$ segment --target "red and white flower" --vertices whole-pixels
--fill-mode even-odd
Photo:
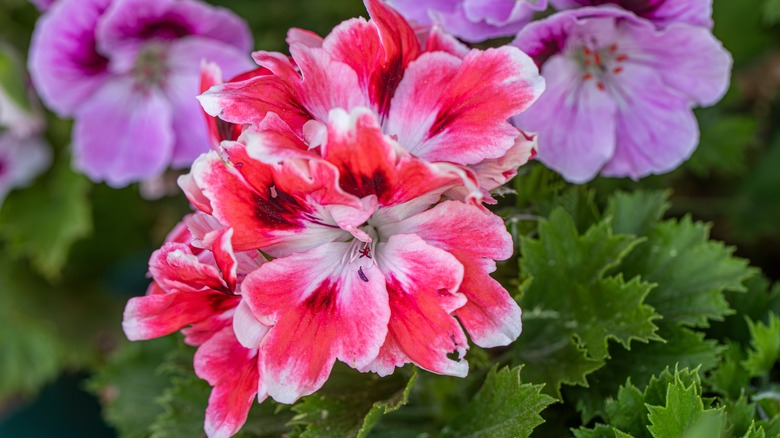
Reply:
[[[532,156],[535,143],[533,136],[525,135],[506,120],[520,113],[538,98],[545,84],[532,60],[522,52],[510,46],[485,50],[470,50],[434,27],[422,45],[406,21],[395,11],[379,0],[365,0],[372,20],[359,18],[342,22],[324,39],[311,32],[294,29],[288,34],[291,56],[261,51],[253,54],[257,63],[272,73],[214,86],[199,98],[207,113],[234,124],[260,126],[268,114],[274,114],[310,147],[317,147],[322,142],[330,111],[338,107],[348,112],[357,107],[369,107],[376,116],[384,133],[396,138],[399,144],[413,155],[434,162],[450,162],[470,168],[490,202],[488,191],[504,183],[515,174],[515,170]]]
[[[287,159],[263,162],[252,157],[253,146],[240,143],[258,133],[246,130],[237,142],[223,142],[223,151],[202,156],[180,183],[195,206],[233,229],[232,243],[236,251],[261,250],[275,258],[249,274],[242,284],[242,296],[256,319],[270,327],[269,333],[250,348],[259,348],[260,377],[270,397],[288,404],[322,387],[337,359],[356,369],[388,375],[397,367],[410,362],[436,373],[465,376],[469,366],[461,359],[469,345],[456,315],[477,345],[489,347],[511,343],[521,332],[520,309],[508,293],[488,275],[495,269],[495,261],[510,257],[513,243],[501,219],[478,206],[457,201],[440,201],[444,193],[463,184],[461,174],[413,156],[383,131],[375,113],[367,108],[355,108],[350,114],[340,108],[331,111],[321,146],[312,150],[273,115],[264,121],[263,148],[288,153]],[[457,351],[458,360],[446,356]]]
[[[208,215],[198,214],[189,216],[172,231],[162,248],[152,254],[149,268],[153,279],[146,296],[133,298],[127,304],[124,315],[123,328],[129,340],[147,340],[180,331],[185,334],[185,342],[198,347],[194,361],[195,373],[214,387],[206,413],[205,429],[209,437],[229,437],[236,433],[244,423],[254,398],[263,401],[267,396],[258,374],[258,348],[245,348],[236,337],[240,332],[246,344],[267,334],[268,328],[256,320],[237,294],[247,273],[257,269],[264,261],[256,251],[234,253],[231,242],[232,230],[224,227]],[[233,325],[239,326],[242,330],[234,330]]]

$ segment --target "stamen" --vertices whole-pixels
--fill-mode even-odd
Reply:
[[[598,82],[597,84],[597,88],[601,91],[605,91],[605,86],[602,82]]]
[[[616,43],[615,45],[614,43],[609,46],[609,51],[613,53],[617,51],[618,48]]]
[[[599,53],[597,52],[596,52],[593,54],[596,65],[602,65],[602,61]]]
[[[615,57],[616,62],[617,61],[620,62],[624,61],[628,59],[628,55],[624,54],[621,54]]]
[[[593,78],[593,74],[589,73],[585,73],[587,74],[584,74],[582,79],[584,80],[588,80],[592,78]]]
[[[623,71],[623,67],[619,66],[618,66],[613,69],[613,73],[618,74]]]

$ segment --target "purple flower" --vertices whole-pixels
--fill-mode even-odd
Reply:
[[[732,58],[706,28],[674,22],[661,30],[649,21],[614,7],[602,6],[560,12],[544,20],[530,24],[521,31],[513,43],[534,58],[547,82],[547,89],[536,103],[513,120],[520,129],[539,132],[538,158],[570,181],[580,183],[590,180],[597,174],[635,178],[670,171],[689,157],[698,143],[699,131],[692,109],[696,105],[712,105],[720,99],[728,88]]]
[[[39,11],[44,12],[49,9],[54,2],[56,0],[28,0],[32,3],[37,7]]]
[[[203,60],[218,63],[228,77],[253,67],[247,55],[253,43],[246,24],[231,12],[192,0],[58,0],[36,25],[31,46],[29,65],[33,80],[44,102],[62,117],[75,117],[73,136],[74,166],[96,181],[104,180],[111,186],[123,186],[131,182],[158,176],[169,166],[187,168],[199,154],[209,149],[206,127],[195,96],[199,93],[200,66]]]
[[[712,0],[549,0],[556,9],[568,9],[589,6],[596,6],[612,4],[619,6],[641,17],[652,21],[661,27],[676,22],[680,22],[712,28]]]
[[[432,24],[437,24],[450,33],[466,41],[477,42],[492,38],[512,36],[531,20],[534,12],[546,9],[548,0],[391,0],[391,4],[410,21],[421,26],[428,26]]]
[[[22,76],[23,69],[14,51],[5,45],[0,45],[0,77],[3,81],[0,85],[0,205],[10,190],[17,187],[25,186],[48,167],[51,161],[51,149],[40,136],[44,126],[44,121],[38,107],[34,105],[32,93],[25,84],[25,80]]]

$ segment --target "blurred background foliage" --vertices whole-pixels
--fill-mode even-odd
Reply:
[[[191,373],[191,351],[174,338],[130,345],[120,330],[121,313],[127,298],[146,292],[146,260],[190,207],[179,192],[152,201],[142,198],[138,184],[119,190],[93,184],[70,170],[68,150],[71,124],[47,113],[47,138],[55,149],[55,165],[31,187],[13,192],[0,207],[0,437],[61,436],[196,436],[200,431],[208,387]],[[646,207],[655,202],[659,220],[668,203],[667,217],[711,223],[710,237],[736,248],[735,254],[763,272],[763,277],[743,266],[707,292],[726,303],[701,321],[658,324],[660,331],[637,327],[644,335],[616,339],[626,347],[631,340],[651,341],[655,335],[680,339],[678,361],[705,374],[721,360],[736,370],[757,336],[761,325],[746,324],[744,316],[771,325],[767,311],[777,308],[777,289],[770,295],[771,284],[780,280],[780,0],[714,0],[715,34],[734,57],[732,88],[716,107],[697,110],[702,141],[691,159],[674,172],[637,181],[598,178],[586,187],[573,188],[537,163],[524,167],[513,183],[517,193],[503,198],[497,209],[524,248],[534,248],[531,238],[550,239],[537,225],[539,216],[563,225],[571,221],[576,232],[570,237],[586,245],[589,233],[627,232],[601,222],[627,201]],[[626,350],[610,348],[599,360],[612,359],[603,369],[593,355],[583,359],[575,343],[560,356],[531,357],[535,332],[553,324],[534,325],[533,317],[545,322],[545,314],[527,311],[526,331],[516,346],[501,352],[484,352],[475,347],[469,354],[473,372],[467,380],[399,373],[395,380],[377,382],[367,377],[357,383],[391,399],[377,406],[374,399],[346,396],[338,376],[356,377],[339,368],[321,396],[309,398],[292,409],[267,403],[256,407],[245,429],[246,436],[276,436],[285,431],[320,437],[316,416],[324,406],[340,406],[344,412],[365,412],[367,423],[339,422],[342,433],[367,433],[382,414],[389,413],[372,432],[379,436],[415,436],[422,432],[464,435],[469,426],[454,418],[458,412],[475,421],[479,418],[471,399],[476,393],[480,403],[491,403],[491,385],[509,385],[536,402],[537,411],[527,412],[528,424],[505,422],[530,431],[537,423],[535,415],[555,399],[540,395],[538,386],[520,385],[519,371],[489,370],[494,361],[527,366],[522,372],[533,383],[546,383],[544,393],[560,398],[559,385],[569,385],[589,374],[591,390],[564,386],[563,396],[577,401],[577,408],[555,405],[542,416],[549,420],[538,436],[560,436],[561,428],[610,419],[602,398],[613,396],[619,384],[602,376],[624,376],[619,367],[631,362]],[[323,35],[342,20],[367,13],[359,0],[211,0],[239,13],[254,31],[256,49],[286,51],[285,34],[289,27],[309,28]],[[25,54],[39,12],[25,0],[0,0],[0,39]],[[631,254],[613,254],[615,264],[627,257],[620,268],[625,280],[609,272],[599,272],[599,282],[635,290],[638,306],[645,297],[668,322],[671,315],[638,284],[628,283],[632,269],[644,279],[647,271],[632,266]],[[735,407],[749,382],[739,385],[723,366],[698,385],[698,397],[707,392],[728,393]],[[659,362],[657,369],[648,369],[638,386],[652,381],[696,382],[699,377],[672,371],[665,377],[659,374],[667,364]],[[525,264],[520,272],[516,258],[500,267],[503,283],[519,285],[534,268]],[[725,253],[710,265],[695,265],[702,270],[726,270],[738,260]],[[684,221],[658,225],[650,218],[648,227],[695,234],[699,224],[684,230]],[[111,427],[99,422],[97,400],[81,390],[86,387],[102,402]],[[779,383],[773,373],[753,389],[754,394]],[[413,382],[418,379],[410,406],[390,414],[408,395]],[[559,333],[564,342],[576,335],[587,347],[587,333]],[[657,194],[620,201],[618,192]],[[549,373],[559,363],[581,368]],[[526,305],[534,298],[534,289],[524,286]],[[702,241],[691,240],[691,247],[706,246],[706,231]],[[697,349],[700,354],[685,364],[685,355]],[[762,412],[780,408],[763,402]],[[742,299],[739,290],[758,291]],[[634,232],[652,241],[653,233]],[[423,428],[406,428],[426,420]],[[87,385],[84,378],[99,372]],[[667,200],[653,189],[665,190]],[[728,306],[740,312],[731,317]]]

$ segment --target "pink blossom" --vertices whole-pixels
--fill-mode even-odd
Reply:
[[[712,0],[550,0],[551,5],[559,9],[568,9],[589,6],[614,5],[634,13],[638,16],[652,21],[661,27],[677,22],[712,28]]]
[[[477,181],[489,201],[488,191],[506,182],[531,155],[535,143],[532,136],[525,135],[508,123],[507,118],[520,113],[533,103],[544,88],[544,83],[531,59],[514,47],[472,51],[434,27],[423,46],[405,19],[378,0],[366,0],[372,20],[354,19],[341,23],[324,39],[308,31],[292,30],[289,35],[291,58],[279,53],[257,52],[253,55],[258,64],[273,73],[215,86],[199,97],[206,112],[230,123],[258,127],[271,112],[312,148],[322,143],[330,111],[338,107],[348,112],[357,107],[369,107],[376,116],[384,133],[396,138],[400,145],[414,156],[433,162],[447,162],[462,166],[467,177]]]
[[[531,20],[535,12],[545,10],[547,6],[547,0],[392,0],[391,4],[402,14],[413,23],[419,26],[429,26],[435,23],[450,33],[469,42],[477,42],[492,38],[512,36]]]
[[[26,186],[50,165],[52,157],[51,148],[41,136],[45,126],[44,119],[32,90],[26,86],[22,65],[15,52],[10,47],[0,44],[0,76],[5,81],[0,83],[0,206],[11,189]]]
[[[229,11],[192,0],[59,0],[38,20],[31,45],[29,66],[34,82],[46,105],[63,117],[74,117],[73,146],[74,166],[96,181],[104,181],[113,186],[123,186],[131,182],[158,176],[169,166],[187,168],[200,153],[208,150],[208,142],[199,107],[196,102],[201,60],[216,62],[231,76],[250,67],[244,54],[251,48],[251,36],[245,24]]]
[[[548,84],[547,92],[528,110],[513,119],[518,127],[539,133],[538,159],[570,180],[580,184],[598,175],[638,178],[673,170],[691,155],[699,140],[698,126],[691,108],[715,104],[728,89],[731,64],[731,56],[705,27],[676,22],[660,29],[649,21],[612,6],[601,6],[562,11],[544,20],[530,24],[519,33],[513,44],[530,54],[538,64]]]
[[[244,348],[235,333],[245,335],[244,343],[253,343],[253,337],[262,337],[269,329],[254,319],[239,294],[245,275],[258,268],[264,262],[256,251],[234,253],[230,240],[232,231],[204,214],[190,215],[172,231],[162,248],[155,252],[150,259],[150,272],[153,279],[146,296],[130,299],[125,310],[123,328],[130,340],[152,339],[181,330],[187,343],[198,347],[194,360],[195,373],[213,387],[206,412],[205,429],[209,437],[228,437],[237,432],[245,421],[252,402],[256,396],[261,401],[267,397],[258,377],[258,348]],[[241,327],[239,331],[234,330],[233,325]]]
[[[179,181],[194,206],[232,229],[232,244],[236,251],[260,250],[274,258],[245,278],[240,293],[257,320],[271,328],[260,342],[246,347],[257,347],[262,385],[275,400],[290,403],[321,388],[337,359],[356,369],[388,375],[397,367],[410,362],[435,373],[464,376],[469,368],[462,358],[469,346],[461,323],[476,344],[487,347],[509,344],[521,333],[520,309],[504,288],[488,275],[495,269],[495,261],[510,257],[513,243],[501,219],[477,206],[456,201],[439,201],[445,192],[464,183],[456,167],[416,158],[383,132],[375,112],[360,106],[349,113],[339,108],[330,111],[319,146],[312,148],[272,112],[258,127],[245,130],[236,142],[222,142],[222,153],[212,152],[196,160],[191,173]],[[457,360],[447,357],[452,352],[459,354]],[[264,150],[275,154],[257,154]]]

